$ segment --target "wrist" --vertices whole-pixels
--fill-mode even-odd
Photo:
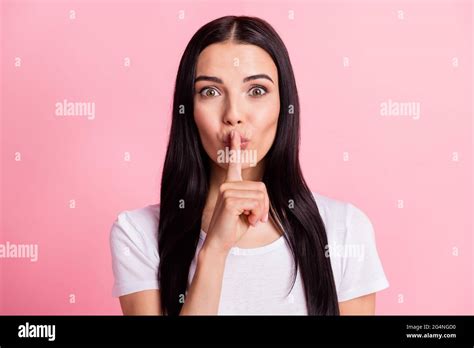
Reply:
[[[199,253],[199,260],[207,259],[211,259],[216,261],[223,260],[225,261],[230,250],[230,249],[223,248],[215,246],[210,243],[206,243],[206,241],[205,241]]]

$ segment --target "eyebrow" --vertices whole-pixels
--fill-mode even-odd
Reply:
[[[200,75],[195,80],[195,84],[199,81],[209,81],[221,84],[223,84],[223,80],[217,77],[212,76]],[[242,82],[244,83],[252,80],[261,79],[267,79],[274,83],[272,79],[266,74],[259,74],[250,76],[244,78]]]

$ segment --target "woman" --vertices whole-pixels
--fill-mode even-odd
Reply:
[[[366,215],[352,204],[342,202],[311,192],[304,181],[299,165],[299,104],[295,80],[287,51],[280,37],[268,23],[258,18],[227,16],[212,21],[198,30],[187,46],[180,63],[175,86],[172,124],[162,178],[160,204],[120,213],[111,230],[111,246],[115,279],[113,295],[119,297],[124,314],[305,314],[314,315],[373,314],[375,310],[375,293],[388,286],[376,249],[372,225]]]

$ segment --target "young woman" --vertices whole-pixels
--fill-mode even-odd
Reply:
[[[375,293],[389,286],[376,250],[372,224],[365,214],[355,206],[310,191],[301,173],[299,161],[299,103],[295,80],[288,53],[282,40],[271,26],[261,18],[226,16],[206,24],[196,32],[187,46],[181,60],[176,80],[172,123],[162,178],[160,204],[122,212],[112,226],[110,239],[115,279],[113,295],[119,297],[124,314],[190,315],[197,314],[290,314],[314,315],[373,314],[375,310]],[[242,161],[244,151],[253,155],[254,161]]]

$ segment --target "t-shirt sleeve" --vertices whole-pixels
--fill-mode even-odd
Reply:
[[[381,261],[378,254],[376,246],[374,230],[372,223],[364,212],[350,203],[348,203],[346,219],[346,232],[344,244],[344,255],[342,265],[342,275],[338,293],[338,301],[341,302],[379,291],[388,287],[389,284],[384,272]]]
[[[140,227],[133,223],[127,212],[123,212],[118,215],[111,228],[110,233],[110,244],[112,259],[112,266],[114,277],[114,283],[112,291],[112,296],[117,297],[139,291],[153,289],[159,289],[159,283],[157,279],[157,274],[159,262],[159,257],[157,251],[155,250],[156,242],[149,233],[140,230]]]

